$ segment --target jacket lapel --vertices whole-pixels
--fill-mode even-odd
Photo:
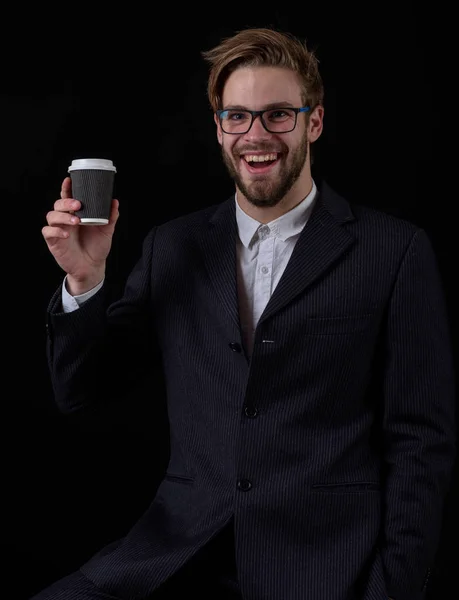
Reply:
[[[332,266],[344,253],[354,241],[354,236],[342,225],[355,219],[348,203],[323,182],[320,186],[318,196],[312,213],[296,244],[288,264],[260,319],[260,323],[272,316],[295,298],[298,294],[302,293]],[[209,230],[199,239],[205,265],[220,301],[227,312],[233,324],[240,329],[237,287],[236,244],[238,237],[234,200],[232,195],[228,200],[220,205],[209,221]]]
[[[211,281],[222,305],[226,310],[233,324],[240,330],[237,282],[237,259],[236,246],[238,237],[234,196],[231,196],[227,201],[221,204],[211,218],[209,224],[209,229],[203,234],[199,242],[202,252],[202,257]]]
[[[316,203],[309,220],[300,235],[285,270],[260,319],[259,324],[272,316],[299,294],[303,292],[317,280],[341,257],[354,241],[354,236],[342,225],[354,219],[349,204],[324,183],[322,183]]]

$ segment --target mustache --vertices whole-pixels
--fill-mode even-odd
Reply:
[[[259,145],[255,147],[245,147],[237,149],[233,153],[237,156],[241,156],[245,154],[250,154],[254,152],[259,152],[267,154],[274,153],[282,153],[284,150],[280,148],[275,148],[263,145]]]

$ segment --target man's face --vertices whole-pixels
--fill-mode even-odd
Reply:
[[[309,172],[306,163],[308,152],[308,134],[306,113],[298,113],[296,128],[289,133],[270,133],[263,126],[259,116],[255,119],[249,131],[244,134],[228,134],[223,132],[217,118],[217,132],[224,162],[238,189],[252,205],[259,207],[272,207],[278,204],[287,194],[300,177]],[[288,69],[273,67],[265,67],[247,68],[243,67],[233,72],[226,82],[223,93],[223,109],[233,108],[255,110],[262,110],[273,105],[298,108],[303,105],[300,86],[296,74]],[[249,161],[253,155],[263,156],[270,155],[270,161]]]

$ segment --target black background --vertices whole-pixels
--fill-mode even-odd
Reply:
[[[161,392],[150,392],[146,407],[135,401],[135,393],[124,408],[109,414],[68,418],[58,413],[53,402],[45,359],[45,310],[63,276],[40,236],[47,211],[51,210],[73,157],[110,157],[117,164],[116,195],[120,201],[120,213],[108,269],[109,277],[120,285],[138,256],[143,238],[152,225],[226,199],[234,189],[223,168],[206,91],[207,67],[199,54],[242,27],[272,25],[303,37],[318,55],[325,86],[325,130],[316,147],[316,172],[349,199],[408,219],[427,230],[434,245],[445,284],[455,354],[457,358],[456,221],[455,167],[453,163],[454,79],[452,17],[440,2],[425,10],[415,3],[325,3],[273,7],[266,4],[156,6],[72,5],[67,10],[21,7],[3,12],[0,41],[1,189],[3,244],[3,395],[2,410],[3,521],[2,534],[5,598],[22,600],[77,567],[104,544],[124,534],[150,503],[167,455],[163,417],[154,419],[152,405],[161,403]],[[458,469],[446,505],[442,538],[429,599],[451,598],[457,592],[458,544]]]

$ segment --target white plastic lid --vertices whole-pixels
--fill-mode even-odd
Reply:
[[[69,172],[76,170],[88,169],[101,170],[108,170],[116,172],[116,168],[111,160],[103,159],[96,159],[81,159],[73,160],[71,165],[68,169]]]

